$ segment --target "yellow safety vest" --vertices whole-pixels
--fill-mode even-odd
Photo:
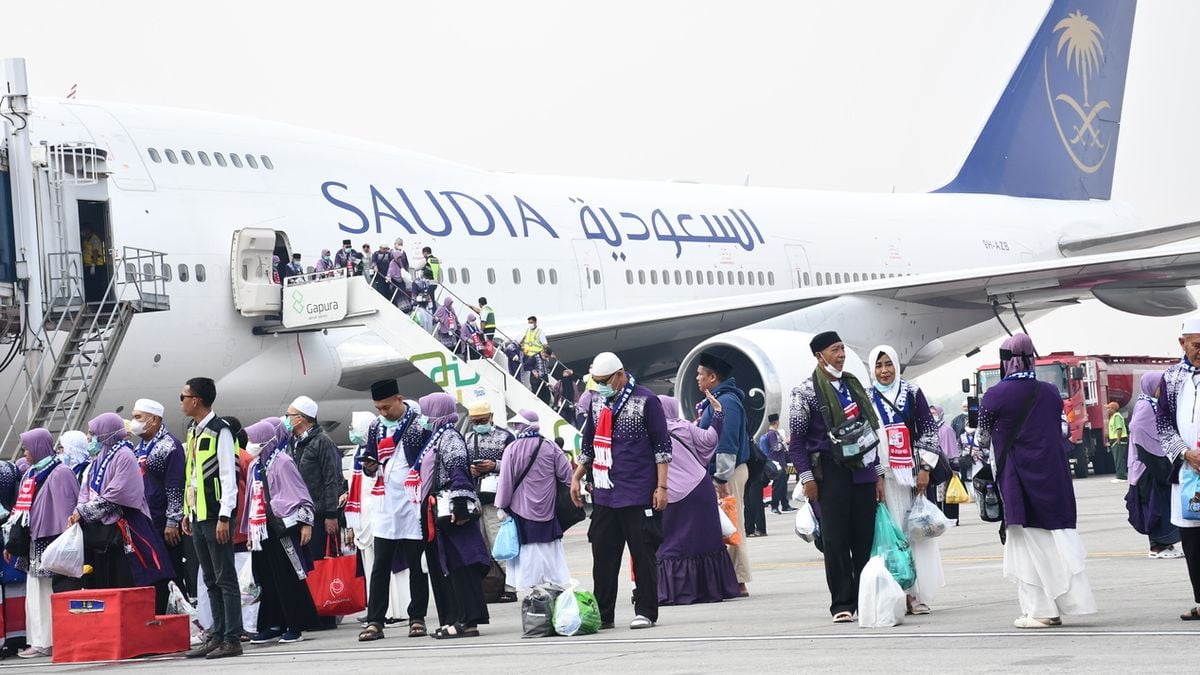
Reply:
[[[214,416],[200,433],[196,436],[194,424],[188,430],[185,445],[186,456],[185,501],[185,514],[194,522],[201,522],[215,518],[219,515],[222,492],[219,473],[218,440],[220,432],[230,427],[219,417]]]
[[[82,246],[83,265],[89,266],[104,265],[106,259],[103,241],[97,235],[93,234],[92,236],[84,240]]]
[[[535,328],[527,330],[522,342],[522,349],[525,355],[530,356],[543,352],[543,346],[538,339],[539,329]]]
[[[494,331],[496,329],[495,316],[494,310],[489,306],[486,305],[481,308],[481,313],[483,314],[481,322],[482,328],[485,332],[490,331]]]

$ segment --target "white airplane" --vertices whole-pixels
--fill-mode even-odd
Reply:
[[[872,195],[492,173],[350,138],[251,119],[134,105],[34,99],[26,132],[49,153],[84,142],[102,149],[104,168],[93,185],[67,185],[58,236],[44,235],[37,250],[26,245],[16,257],[80,251],[80,227],[91,226],[117,252],[127,245],[164,252],[170,310],[134,315],[93,410],[126,410],[139,396],[172,402],[185,379],[202,374],[217,380],[219,411],[251,420],[278,413],[299,393],[321,401],[321,418],[336,424],[369,405],[368,383],[396,375],[413,395],[433,388],[396,350],[361,328],[264,335],[269,320],[236,312],[232,296],[241,282],[230,264],[245,252],[230,240],[243,227],[274,229],[278,253],[300,252],[310,268],[323,248],[336,249],[343,238],[374,247],[401,237],[415,266],[422,246],[431,246],[442,261],[444,287],[470,302],[484,295],[498,311],[501,329],[519,338],[527,315],[537,315],[561,358],[584,368],[596,352],[614,350],[643,381],[675,379],[685,406],[697,401],[692,376],[700,351],[716,349],[734,363],[741,388],[755,391],[749,422],[760,426],[813,366],[807,345],[812,333],[835,328],[858,354],[882,341],[896,346],[910,376],[960,356],[1028,318],[1092,296],[1119,310],[1145,315],[1179,314],[1196,308],[1185,284],[1200,275],[1200,248],[1146,250],[1196,235],[1194,223],[1144,227],[1128,207],[1109,201],[1134,11],[1133,1],[1055,1],[955,180],[934,193]]]

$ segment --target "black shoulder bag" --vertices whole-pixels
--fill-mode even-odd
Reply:
[[[828,435],[831,445],[831,453],[834,460],[849,469],[856,470],[864,467],[863,457],[879,446],[879,440],[871,424],[866,410],[861,410],[859,416],[853,420],[848,420],[836,426],[833,423],[829,404],[814,381],[815,392],[819,400],[821,414],[828,430]],[[856,402],[861,409],[865,403]],[[874,405],[868,400],[864,405]],[[853,401],[853,390],[850,390],[850,395]]]

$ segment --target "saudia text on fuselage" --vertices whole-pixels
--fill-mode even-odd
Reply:
[[[505,232],[510,238],[559,237],[560,228],[569,239],[575,237],[560,225],[556,228],[532,202],[515,194],[507,198],[498,198],[490,194],[474,195],[455,190],[407,189],[400,187],[381,189],[373,184],[357,188],[332,180],[320,184],[321,194],[329,204],[352,215],[356,220],[336,223],[340,231],[352,234],[385,234],[385,220],[389,233],[415,235],[421,232],[434,237],[447,237],[457,230],[476,237],[502,236]],[[587,239],[602,241],[612,247],[612,258],[626,259],[626,250],[618,251],[624,242],[653,241],[674,246],[675,258],[680,258],[688,245],[735,245],[749,251],[765,241],[757,225],[744,208],[737,208],[697,211],[683,211],[663,208],[627,210],[614,206],[593,207],[581,196],[562,197],[568,210],[577,212],[581,233]]]

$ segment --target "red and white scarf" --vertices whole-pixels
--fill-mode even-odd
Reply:
[[[348,521],[354,520],[361,516],[362,510],[362,495],[364,476],[360,457],[356,457],[351,477],[349,493],[345,507],[345,511]],[[384,495],[384,484],[382,467],[378,467],[376,471],[374,482],[371,488],[371,495],[376,497]]]
[[[266,496],[264,485],[272,463],[278,455],[278,449],[273,449],[265,465],[261,456],[252,464],[248,472],[253,478],[250,495],[248,547],[252,551],[262,551],[262,542],[267,536],[267,526],[268,522]]]
[[[593,472],[593,479],[596,489],[613,489],[613,484],[609,474],[613,463],[612,444],[613,422],[613,410],[607,405],[602,408],[595,428],[593,441],[594,457],[592,464]]]

